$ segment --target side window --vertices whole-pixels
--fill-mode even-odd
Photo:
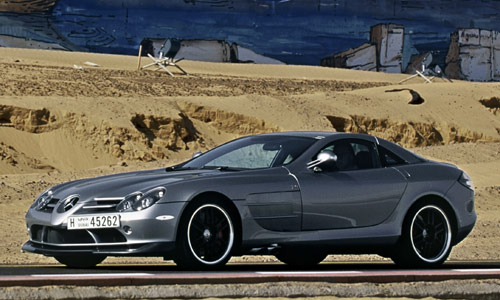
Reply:
[[[372,143],[367,141],[354,139],[346,139],[337,141],[329,145],[320,151],[330,150],[337,155],[337,162],[332,164],[331,166],[326,166],[326,171],[330,171],[334,170],[345,171],[367,169],[376,168],[380,167],[380,163],[375,145]]]
[[[389,167],[399,165],[406,164],[406,161],[390,151],[380,146],[378,147],[380,158],[380,159],[384,167]]]

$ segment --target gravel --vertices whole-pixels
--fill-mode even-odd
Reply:
[[[500,298],[500,280],[452,280],[454,281],[377,284],[373,283],[341,284],[316,282],[312,283],[292,282],[253,284],[229,284],[206,285],[178,285],[105,287],[87,286],[83,287],[73,286],[21,287],[14,287],[0,288],[0,299],[200,299],[212,297],[217,298],[274,297],[301,298],[322,297],[356,298],[361,297],[399,297],[418,298],[433,297],[443,299],[474,299],[487,300]]]

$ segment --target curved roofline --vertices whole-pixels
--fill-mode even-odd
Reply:
[[[346,134],[348,133],[340,132],[316,131],[285,131],[283,132],[276,132],[260,134],[258,135],[271,136],[289,136],[308,137],[313,138],[322,137],[326,137],[334,135]]]

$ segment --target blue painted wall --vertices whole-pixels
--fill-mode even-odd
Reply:
[[[500,0],[311,0],[272,1],[268,0],[156,0],[129,1],[121,0],[59,0],[51,11],[41,14],[22,15],[9,13],[0,13],[0,34],[23,35],[32,35],[34,39],[50,39],[69,48],[108,53],[136,54],[139,44],[144,37],[163,38],[173,37],[191,39],[221,39],[240,44],[261,54],[275,58],[291,64],[303,64],[318,65],[322,57],[360,45],[368,40],[370,27],[378,23],[395,23],[404,25],[410,41],[419,52],[433,50],[439,59],[443,60],[448,48],[449,36],[456,28],[476,28],[500,30]],[[9,29],[9,23],[15,23],[17,27]]]

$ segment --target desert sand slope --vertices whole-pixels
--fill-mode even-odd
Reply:
[[[20,246],[27,238],[24,226],[23,215],[36,195],[51,185],[67,180],[136,169],[161,167],[188,158],[193,152],[206,150],[235,137],[258,133],[294,130],[320,130],[370,133],[396,142],[428,157],[455,163],[470,173],[476,184],[479,222],[471,237],[454,250],[453,259],[499,259],[496,249],[499,240],[500,148],[500,83],[445,82],[438,78],[434,84],[424,84],[419,78],[398,86],[405,76],[316,67],[219,64],[183,61],[182,65],[191,75],[170,77],[163,72],[136,71],[137,57],[0,48],[0,226],[9,229],[0,234],[0,259],[6,263],[53,262],[37,256],[18,254]],[[416,90],[426,101],[420,105],[409,105],[410,91],[388,91],[406,88]],[[87,61],[98,63],[99,67],[84,65]],[[84,66],[82,71],[73,65]]]

